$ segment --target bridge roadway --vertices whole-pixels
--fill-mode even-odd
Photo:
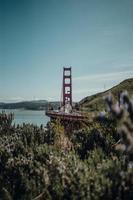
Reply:
[[[70,113],[66,113],[61,111],[57,111],[49,110],[48,112],[47,110],[45,114],[52,119],[58,119],[70,121],[83,121],[87,120],[87,116],[83,115],[82,113],[77,111],[73,111]]]

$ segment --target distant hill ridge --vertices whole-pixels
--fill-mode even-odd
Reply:
[[[47,100],[33,100],[31,101],[25,101],[13,103],[0,103],[0,109],[19,109],[34,110],[45,110],[48,106],[49,103],[53,106],[54,109],[57,109],[59,106],[59,102],[48,102]]]
[[[107,95],[107,94],[111,92],[117,100],[118,96],[118,95],[121,91],[125,91],[125,89],[128,93],[130,97],[131,96],[133,95],[133,78],[129,78],[131,79],[127,79],[123,81],[117,85],[103,92],[102,92],[89,96],[86,97],[79,102],[80,107],[84,110],[91,111],[100,111],[105,108],[105,103],[103,99],[103,97]]]

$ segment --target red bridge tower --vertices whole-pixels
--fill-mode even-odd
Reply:
[[[65,104],[70,104],[72,107],[72,78],[71,67],[68,68],[64,67],[63,70],[63,106],[67,105]]]
[[[64,125],[65,127],[65,123],[68,122],[76,122],[77,124],[77,121],[86,121],[87,118],[86,115],[82,114],[82,112],[80,111],[78,111],[72,108],[72,68],[70,67],[64,67],[63,70],[63,82],[62,95],[63,93],[61,100],[62,100],[61,104],[62,104],[59,110],[52,110],[54,109],[49,110],[49,108],[46,112],[46,115],[52,120],[60,119]],[[73,123],[68,124],[69,125]]]

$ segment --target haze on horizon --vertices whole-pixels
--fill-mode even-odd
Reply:
[[[80,100],[86,96],[105,90],[128,78],[133,78],[133,4],[132,0],[63,0],[6,0],[0,0],[0,102],[7,102],[28,100],[43,99],[54,101],[60,100],[62,84],[62,71],[63,66],[72,66],[73,80],[73,100],[76,101]]]

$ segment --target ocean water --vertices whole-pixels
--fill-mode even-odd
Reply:
[[[14,119],[13,123],[18,124],[29,123],[33,124],[38,125],[40,126],[41,124],[46,125],[49,120],[49,116],[48,118],[45,114],[45,111],[35,111],[31,110],[15,109],[5,109],[3,110],[7,113],[12,113],[10,112],[14,113]],[[0,111],[1,113],[3,109],[0,109]]]

